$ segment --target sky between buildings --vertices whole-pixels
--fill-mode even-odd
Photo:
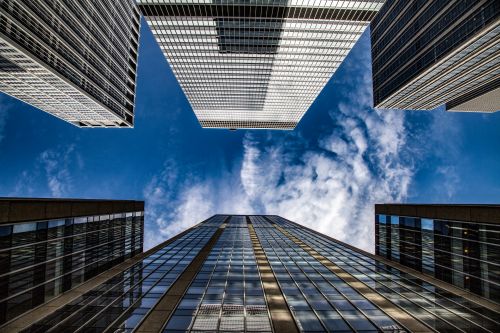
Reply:
[[[364,34],[294,131],[283,131],[202,129],[146,24],[142,24],[135,129],[80,129],[5,95],[0,95],[0,196],[93,198],[146,200],[146,249],[215,213],[277,214],[372,252],[374,244],[373,203],[399,202],[414,203],[500,203],[500,112],[493,114],[446,113],[443,109],[431,112],[371,109],[371,73],[369,32]]]

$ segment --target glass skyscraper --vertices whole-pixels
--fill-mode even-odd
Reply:
[[[57,117],[80,127],[133,127],[134,118],[135,92],[138,50],[140,15],[133,0],[0,0],[0,90]]]
[[[208,1],[154,0],[137,0],[139,8],[145,17],[153,33],[190,103],[202,127],[294,129],[297,124],[349,52],[366,27],[382,5],[384,0],[337,1],[325,0],[280,0],[232,1],[212,0]]]
[[[376,205],[376,253],[384,257],[466,290],[494,301],[500,304],[500,205],[399,205],[387,204],[385,205]]]
[[[141,253],[143,248],[143,220],[144,202],[132,201],[35,199],[0,199],[0,331],[4,332],[3,324],[14,322],[21,316],[33,309],[44,312],[48,310],[47,302],[52,300],[57,303],[72,294],[79,293],[78,289],[85,282],[104,272],[108,272],[127,259]]]
[[[30,318],[2,328],[7,332],[256,332],[499,332],[500,305],[464,292],[457,288],[376,255],[370,254],[287,220],[276,216],[215,215],[128,262],[121,270],[107,275],[107,280],[98,284],[89,281],[83,285],[87,291],[67,302],[48,302],[46,311],[34,310]]]
[[[494,112],[500,109],[500,2],[496,0],[461,0],[457,1],[437,0],[419,0],[415,1],[397,0],[388,0],[371,23],[374,105],[379,108],[414,109],[431,110],[443,105],[450,111]]]

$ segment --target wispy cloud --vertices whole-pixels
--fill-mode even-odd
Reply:
[[[359,59],[354,62],[354,72],[359,74],[346,83],[345,93],[336,106],[332,105],[329,115],[331,119],[331,128],[319,135],[312,144],[297,131],[284,135],[266,135],[248,134],[244,136],[242,162],[231,174],[217,179],[196,179],[171,186],[171,175],[177,174],[176,168],[165,167],[172,173],[155,177],[145,190],[146,201],[154,208],[150,214],[153,225],[163,236],[168,237],[215,213],[233,212],[277,214],[303,224],[369,251],[373,251],[374,239],[374,219],[373,204],[381,202],[402,201],[406,198],[414,172],[413,162],[408,151],[404,112],[392,110],[378,110],[371,108],[371,77],[369,69],[369,59]]]
[[[181,199],[173,196],[179,191],[178,169],[176,164],[172,159],[164,163],[163,169],[160,174],[154,176],[146,186],[143,191],[146,203],[145,214],[146,227],[145,244],[145,249],[149,249],[159,242],[174,235],[179,232],[179,223],[185,223],[184,227],[186,228],[194,224],[196,220],[186,221],[177,220],[175,213],[176,205],[180,204]],[[194,216],[200,207],[197,207],[196,211],[192,212]]]
[[[42,151],[35,160],[33,165],[28,169],[21,172],[15,184],[14,189],[9,195],[12,196],[18,196],[31,197],[35,196],[42,197],[66,197],[70,195],[73,188],[73,175],[81,169],[83,165],[83,161],[81,157],[77,152],[74,144],[62,145]]]
[[[52,197],[62,197],[66,195],[70,192],[72,180],[70,170],[70,168],[74,161],[74,157],[75,145],[70,145],[61,147],[44,151],[40,155],[39,160],[44,169],[48,187]]]
[[[5,130],[7,122],[9,105],[8,104],[4,102],[5,97],[0,95],[0,143],[2,142],[5,137]]]
[[[146,203],[145,217],[146,221],[145,249],[149,249],[160,242],[177,234],[212,215],[219,213],[251,213],[252,209],[238,182],[231,173],[224,176],[224,183],[211,180],[205,180],[188,172],[185,165],[182,169],[184,178],[179,175],[180,167],[172,160],[168,160],[164,165],[160,174],[154,176],[144,189],[143,193]],[[184,175],[187,170],[188,176]]]
[[[270,141],[263,144],[247,134],[244,141],[245,152],[241,172],[241,178],[246,194],[269,214],[278,214],[367,250],[373,251],[374,237],[373,223],[374,218],[373,205],[380,202],[402,201],[407,195],[414,171],[413,164],[407,156],[406,134],[404,112],[392,110],[376,110],[371,108],[371,78],[366,75],[359,77],[361,81],[351,83],[357,88],[351,90],[330,112],[332,130],[320,135],[316,149],[307,150],[293,149],[294,145],[305,146],[301,136],[291,135],[286,138],[286,145]],[[367,72],[361,68],[359,72]]]
[[[8,194],[8,196],[16,196],[33,197],[35,194],[35,185],[36,175],[26,170],[22,171],[15,184],[13,191]]]
[[[428,152],[432,152],[435,156],[436,161],[438,165],[435,170],[435,176],[437,181],[436,192],[436,199],[443,201],[451,199],[455,194],[460,184],[460,179],[457,165],[457,161],[461,161],[465,158],[461,152],[462,139],[461,130],[461,125],[453,115],[443,110],[432,112],[431,124],[428,133],[428,141],[430,146],[426,147]]]
[[[425,181],[428,185],[414,187],[412,195],[416,197],[425,195],[425,202],[433,203],[452,202],[463,183],[461,178],[464,173],[464,165],[476,162],[468,160],[470,155],[464,150],[463,143],[463,115],[445,111],[444,106],[436,110],[413,112],[408,123],[410,127],[407,132],[407,140],[411,148],[411,158],[418,167],[419,177],[418,182]]]
[[[446,199],[451,199],[454,195],[456,193],[457,189],[460,184],[460,180],[459,175],[457,171],[457,167],[452,165],[444,165],[437,167],[436,171],[437,177],[441,180],[439,183],[439,188],[436,188],[436,192],[440,194],[440,197],[446,197]]]

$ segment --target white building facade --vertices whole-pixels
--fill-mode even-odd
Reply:
[[[190,103],[202,127],[213,128],[249,128],[294,129],[365,29],[384,1],[274,0],[237,1],[203,0],[184,1],[178,0],[138,0],[139,9],[145,17]]]
[[[0,90],[55,116],[80,127],[133,127],[140,16],[133,0],[102,0],[98,1],[84,0],[0,0]]]

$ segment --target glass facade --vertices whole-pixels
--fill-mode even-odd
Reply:
[[[500,224],[463,221],[458,219],[432,218],[380,214],[376,214],[376,253],[384,257],[414,269],[468,291],[487,298],[495,302],[500,302]],[[399,242],[394,242],[395,237],[388,238],[388,235],[399,235]],[[500,209],[497,209],[497,213],[500,218]]]
[[[119,213],[38,220],[26,222],[10,222],[0,223],[0,326],[30,310],[51,300],[63,293],[72,289],[95,276],[142,252],[143,242],[143,211],[132,211],[124,213]],[[58,202],[53,202],[51,206],[57,209]]]
[[[271,324],[263,289],[255,258],[245,217],[235,216],[230,218],[226,229],[212,250],[170,319],[163,332],[233,331],[242,332],[272,332]]]
[[[24,328],[22,332],[66,332],[71,331],[94,332],[306,332],[407,332],[411,331],[464,332],[494,332],[500,329],[499,308],[491,308],[422,280],[408,272],[382,262],[380,257],[363,252],[316,232],[277,216],[216,215],[153,249],[133,265],[69,303],[54,311],[43,319]],[[278,329],[285,319],[290,326],[288,330]]]
[[[64,1],[56,0],[1,0],[0,5],[0,90],[55,116],[78,126],[121,127],[133,127],[140,16],[133,0],[108,0],[89,3],[77,0]]]
[[[214,1],[138,0],[138,5],[187,97],[202,127],[293,129],[341,63],[384,1],[380,0],[344,1],[298,0]]]
[[[301,332],[349,331],[375,332],[389,328],[402,328],[387,315],[382,312],[371,302],[297,244],[274,225],[276,224],[290,231],[297,226],[288,224],[285,220],[278,217],[250,217],[254,222],[256,232],[267,256],[277,280]],[[307,238],[300,238],[307,242]]]
[[[498,78],[500,66],[498,36],[500,32],[500,3],[494,0],[482,1],[467,0],[457,1],[436,0],[430,1],[421,0],[417,1],[388,0],[371,23],[374,105],[381,108],[418,109],[431,110],[444,104],[448,110],[453,110],[494,112],[500,109],[500,103],[493,96],[498,96],[498,92],[491,96],[487,93],[497,91],[500,85]],[[472,100],[478,108],[474,110],[474,105],[469,105],[464,110],[460,107]],[[488,100],[482,103],[480,97]]]
[[[45,332],[49,329],[54,332],[63,332],[74,331],[81,327],[90,332],[101,332],[107,328],[124,332],[131,332],[158,301],[163,294],[171,287],[173,283],[213,235],[225,217],[219,216],[179,237],[135,264],[131,267],[91,290],[75,300],[61,308],[51,315],[29,327],[23,332]]]

